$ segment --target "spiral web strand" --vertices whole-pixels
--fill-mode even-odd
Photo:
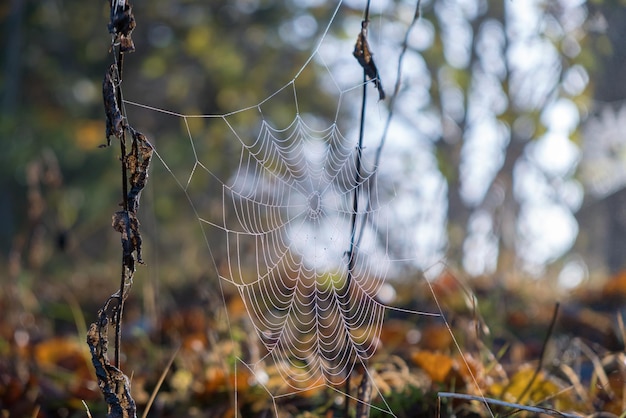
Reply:
[[[349,80],[330,63],[334,58],[328,51],[329,29],[345,6],[340,0],[331,15],[330,22],[308,59],[289,83],[257,104],[224,115],[187,115],[127,100],[124,104],[137,110],[181,120],[187,143],[187,169],[176,168],[166,153],[160,150],[158,135],[154,135],[157,157],[188,199],[200,225],[222,290],[232,286],[244,303],[250,323],[263,348],[262,356],[255,359],[237,357],[262,387],[269,368],[281,376],[285,387],[278,393],[269,392],[275,404],[284,396],[323,385],[341,394],[340,388],[356,367],[371,378],[366,364],[379,347],[384,316],[391,307],[379,300],[387,279],[416,257],[410,253],[401,256],[394,250],[395,194],[392,187],[382,187],[376,168],[378,164],[381,118],[377,116],[370,121],[359,176],[355,176],[358,149],[355,127],[340,128],[340,115],[347,113],[364,85],[358,82],[361,72],[355,61]],[[298,97],[299,78],[305,73],[320,70],[322,88],[335,94],[338,103],[333,121],[306,110]],[[195,132],[201,124],[208,130],[216,123],[229,132],[233,153],[219,158],[235,159],[235,171],[226,175],[213,167],[215,159],[210,152],[210,139]],[[209,184],[218,184],[221,194],[220,205],[207,204],[205,195]],[[359,188],[354,241],[355,249],[349,254],[355,188]],[[369,112],[379,115],[383,107],[374,88],[368,84],[372,97]],[[376,385],[373,396],[382,398],[381,412],[395,416]],[[436,314],[403,310],[404,314],[440,316]],[[348,50],[346,62],[354,61]]]

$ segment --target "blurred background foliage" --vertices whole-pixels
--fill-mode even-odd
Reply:
[[[101,81],[109,62],[108,4],[58,1],[45,2],[11,1],[1,7],[4,52],[2,56],[2,112],[1,131],[6,147],[2,155],[2,192],[0,236],[3,265],[13,265],[12,281],[27,272],[18,267],[36,267],[44,275],[59,273],[54,266],[76,272],[76,263],[88,265],[114,259],[118,239],[111,232],[107,219],[121,199],[119,188],[119,166],[115,163],[117,147],[104,151],[97,147],[104,143]],[[267,1],[213,2],[209,3],[157,1],[135,5],[139,24],[133,35],[138,51],[128,56],[124,74],[124,94],[148,104],[189,114],[220,114],[255,103],[290,80],[294,72],[308,57],[314,36],[301,43],[282,34],[297,16],[304,13],[304,4]],[[192,120],[190,126],[195,136],[211,138],[207,155],[216,173],[226,176],[232,169],[220,155],[228,150],[224,131],[212,131],[199,120]],[[171,127],[180,135],[181,119],[131,113],[132,125],[151,133]],[[157,213],[171,221],[178,210],[185,212],[168,194],[180,192],[174,184],[156,197]],[[171,137],[159,138],[165,155],[171,156],[174,170],[186,162],[177,147],[181,141]],[[33,202],[29,200],[32,193],[41,193],[42,213],[30,214]],[[42,257],[35,266],[27,259],[32,246],[40,246]],[[53,164],[57,177],[51,184],[45,174],[48,164]],[[323,100],[319,94],[310,94],[313,102]],[[307,16],[315,16],[317,8],[306,10]],[[312,92],[314,80],[305,80]],[[29,181],[29,170],[35,172]]]
[[[440,0],[423,2],[423,17],[409,44],[412,67],[404,69],[407,90],[419,98],[397,108],[397,116],[422,139],[417,141],[434,168],[428,174],[444,197],[434,201],[432,218],[442,226],[426,245],[431,247],[426,266],[446,255],[446,262],[473,275],[545,274],[549,268],[553,277],[564,271],[580,279],[617,273],[622,267],[626,238],[622,173],[624,141],[620,134],[623,87],[622,9],[619,2],[573,0],[522,2]],[[13,0],[1,5],[3,42],[1,134],[5,145],[1,157],[0,260],[6,267],[7,290],[22,283],[31,289],[63,277],[71,288],[114,276],[118,239],[106,221],[120,199],[115,147],[108,151],[97,147],[105,142],[100,82],[109,61],[108,3],[95,5],[76,1],[33,2]],[[133,35],[138,50],[126,58],[123,94],[143,103],[188,114],[220,114],[254,104],[287,83],[309,57],[334,7],[325,2],[240,0],[232,2],[155,1],[135,4],[138,25]],[[143,218],[145,236],[154,239],[153,250],[164,280],[203,276],[197,226],[187,206],[178,203],[185,198],[177,184],[166,182],[146,193],[152,207]],[[164,132],[157,140],[173,171],[183,178],[193,165],[170,132],[181,135],[181,119],[128,108],[133,126],[150,133]],[[200,119],[192,119],[189,126],[213,172],[225,179],[234,168],[220,155],[234,152],[226,131]],[[332,120],[336,104],[318,86],[310,73],[298,79],[299,101]],[[342,21],[359,21],[363,4],[346,2],[329,37],[353,42]],[[385,2],[374,19],[406,23],[412,6],[410,2]],[[567,226],[549,233],[568,237],[547,236],[540,231],[551,229],[537,221],[554,209]],[[548,134],[555,130],[568,140],[548,146]],[[394,31],[387,42],[400,44],[402,31]],[[586,119],[592,119],[593,131],[582,134]],[[563,164],[555,155],[574,154]],[[598,179],[598,168],[613,167]],[[182,256],[185,264],[168,263]]]
[[[396,117],[413,130],[430,168],[428,175],[438,192],[429,194],[439,232],[428,243],[431,255],[425,267],[444,256],[448,265],[469,276],[544,278],[567,287],[615,276],[625,267],[626,241],[626,112],[623,107],[626,96],[626,10],[621,0],[424,0],[418,29],[409,41],[410,67],[404,68],[405,93],[412,98],[396,109]],[[1,61],[0,100],[0,223],[1,309],[11,320],[1,334],[5,342],[15,340],[15,327],[29,329],[29,338],[37,339],[48,333],[73,333],[83,326],[72,301],[93,313],[114,287],[119,273],[119,238],[109,225],[120,198],[118,148],[99,149],[105,141],[101,81],[109,62],[108,2],[9,0],[0,4]],[[141,103],[186,114],[221,114],[255,104],[290,81],[310,55],[335,6],[316,0],[283,0],[189,1],[153,0],[133,2],[138,25],[133,35],[137,50],[125,58],[123,90],[126,98],[141,98]],[[149,275],[142,296],[147,311],[166,310],[172,299],[157,296],[159,286],[206,282],[205,250],[196,220],[180,188],[170,179],[145,191],[142,221]],[[131,124],[141,131],[166,133],[157,139],[160,151],[182,175],[192,166],[174,137],[166,136],[184,129],[179,118],[128,108]],[[234,169],[221,154],[233,152],[228,133],[203,120],[189,120],[190,128],[213,172],[225,179]],[[299,102],[333,121],[337,99],[321,90],[313,72],[298,79]],[[352,44],[356,33],[343,24],[361,19],[363,2],[346,1],[329,38]],[[413,2],[389,0],[375,13],[381,28],[411,21]],[[389,30],[387,42],[399,45],[403,31]],[[219,184],[193,186],[216,188]]]
[[[620,138],[594,142],[608,123],[597,123],[594,132],[583,135],[582,126],[595,115],[618,115],[621,107],[620,2],[596,1],[505,2],[440,0],[423,3],[423,18],[408,45],[414,67],[405,69],[406,85],[418,98],[395,112],[422,139],[415,141],[437,165],[429,174],[446,195],[435,203],[436,211],[446,213],[439,236],[429,242],[435,260],[445,255],[449,263],[475,275],[514,270],[541,276],[554,262],[583,276],[614,274],[622,268],[624,223],[621,217]],[[109,153],[96,147],[103,142],[100,79],[108,61],[107,4],[91,5],[68,1],[32,2],[14,0],[2,5],[2,135],[6,144],[2,157],[2,189],[0,246],[5,264],[16,247],[16,236],[26,244],[35,238],[45,243],[46,264],[60,263],[59,251],[77,251],[93,260],[94,252],[103,250],[101,237],[113,235],[101,221],[116,199],[116,168]],[[136,5],[139,24],[133,36],[138,50],[126,60],[124,95],[159,108],[173,109],[183,114],[221,114],[256,103],[288,82],[309,56],[335,6],[316,1],[239,1],[233,2],[156,2]],[[46,158],[57,159],[62,185],[40,185],[44,194],[54,194],[42,223],[28,233],[28,164],[45,164]],[[233,170],[219,154],[231,151],[225,131],[201,120],[191,120],[194,138],[206,139],[206,154],[215,173],[225,176]],[[299,101],[332,119],[336,104],[315,85],[319,80],[309,73],[298,79]],[[181,124],[180,118],[155,115],[130,108],[133,125],[150,133]],[[362,5],[348,1],[338,16],[334,39],[352,41],[342,20],[359,19]],[[406,22],[412,4],[408,2],[384,2],[378,20]],[[541,235],[540,216],[560,216],[562,239]],[[159,138],[165,153],[176,167],[178,141]],[[179,207],[159,193],[156,213],[171,214]],[[616,166],[599,180],[598,167],[606,167],[610,159]],[[401,32],[394,31],[387,42],[399,44]],[[618,116],[613,116],[614,124],[624,123]],[[570,156],[559,162],[558,153]],[[600,160],[594,158],[604,146]]]

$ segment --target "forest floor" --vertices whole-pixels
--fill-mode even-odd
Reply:
[[[626,274],[619,275],[601,286],[578,288],[559,300],[541,281],[504,285],[494,284],[495,279],[477,279],[465,284],[451,274],[444,274],[432,285],[399,285],[397,306],[424,311],[442,309],[447,323],[438,318],[406,316],[394,311],[388,316],[380,338],[383,346],[370,362],[370,374],[375,382],[370,416],[390,416],[376,408],[391,409],[397,417],[417,417],[544,416],[512,405],[544,407],[545,416],[620,416],[626,409],[626,357],[624,353],[624,327],[622,317],[626,299]],[[150,307],[142,297],[131,295],[127,303],[122,342],[122,369],[130,378],[139,417],[149,408],[149,417],[201,416],[206,417],[344,417],[339,392],[325,385],[284,397],[285,383],[275,371],[268,367],[265,385],[257,385],[247,367],[235,367],[235,352],[244,357],[259,344],[245,327],[245,309],[237,297],[225,301],[231,326],[225,326],[224,317],[211,307],[215,298],[197,289],[198,283],[175,289],[160,289],[160,308]],[[83,300],[56,286],[43,285],[35,291],[17,287],[0,295],[0,415],[4,417],[68,417],[105,416],[107,408],[99,389],[85,339],[88,323],[95,319],[98,304],[92,288]],[[452,397],[449,392],[503,401],[509,405],[501,405]],[[384,394],[386,406],[377,393]]]

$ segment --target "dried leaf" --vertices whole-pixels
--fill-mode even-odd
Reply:
[[[128,207],[131,212],[137,213],[140,195],[147,182],[149,166],[153,152],[153,148],[145,136],[141,133],[131,128],[133,139],[130,153],[126,157],[126,166],[129,171],[130,183],[131,188],[128,194]]]
[[[379,100],[385,100],[385,93],[383,89],[379,73],[373,59],[373,55],[371,52],[367,39],[367,21],[363,21],[361,31],[358,36],[353,53],[354,56],[363,68],[367,77],[372,80],[379,93]]]
[[[130,392],[130,382],[127,376],[122,373],[119,369],[110,364],[107,356],[108,346],[107,332],[108,322],[107,315],[102,309],[99,313],[99,322],[91,324],[87,337],[87,343],[90,349],[92,362],[95,368],[98,384],[108,406],[107,418],[132,418],[136,417],[136,406]]]
[[[108,27],[110,33],[116,35],[116,39],[115,42],[120,44],[120,52],[133,52],[135,49],[131,36],[132,32],[136,26],[136,22],[132,10],[132,6],[125,0],[111,0],[110,20]]]
[[[561,388],[554,382],[541,370],[536,378],[532,380],[535,375],[535,367],[526,367],[521,367],[511,378],[508,385],[502,389],[497,383],[491,386],[490,391],[494,393],[502,393],[502,399],[506,401],[527,404],[536,404],[547,398],[549,398],[560,392]],[[533,384],[526,390],[531,380]],[[520,399],[523,394],[524,396]]]
[[[106,135],[107,141],[106,146],[110,146],[110,137],[114,136],[120,139],[122,138],[124,125],[124,120],[119,107],[117,99],[117,66],[112,63],[108,70],[105,74],[103,82],[103,96],[106,119]]]
[[[450,356],[435,352],[422,350],[424,351],[418,351],[412,354],[412,359],[414,363],[425,371],[431,378],[435,382],[445,382],[454,370],[455,362]]]
[[[114,229],[122,234],[121,240],[122,241],[124,265],[130,272],[134,272],[134,260],[133,253],[135,252],[137,256],[137,262],[143,264],[142,255],[142,242],[141,235],[139,231],[139,222],[135,214],[129,211],[119,211],[114,214],[112,221],[112,225]]]

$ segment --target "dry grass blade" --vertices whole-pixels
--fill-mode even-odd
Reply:
[[[587,357],[592,363],[594,368],[594,379],[597,378],[604,390],[608,393],[610,397],[614,397],[615,395],[610,385],[609,379],[603,367],[602,362],[596,353],[587,345],[580,340],[578,338],[576,341],[577,345],[580,349]]]
[[[618,359],[617,363],[622,380],[622,382],[626,381],[626,356],[623,352],[616,355]],[[626,384],[622,384],[622,410],[626,412]]]
[[[82,403],[85,408],[85,412],[86,412],[88,418],[92,418],[91,412],[87,404],[84,400],[81,400]]]
[[[37,418],[39,415],[39,411],[40,413],[41,408],[38,404],[34,409],[32,415],[33,418]]]
[[[583,386],[578,374],[569,366],[565,364],[559,364],[559,370],[565,375],[572,385],[578,397],[583,400],[586,404],[590,403],[589,395]]]
[[[558,314],[560,304],[557,302],[555,305],[551,321],[545,338],[542,347],[539,358],[539,361],[531,379],[528,382],[526,386],[520,394],[517,399],[518,404],[528,393],[528,392],[536,380],[543,367],[543,364],[548,343],[552,335]]]
[[[157,395],[173,363],[180,349],[180,345],[172,355],[161,375],[147,403],[141,418],[146,418]]]
[[[623,318],[623,314],[619,311],[616,316],[617,316],[618,330],[619,328],[621,340],[622,345],[626,345],[626,331]]]

